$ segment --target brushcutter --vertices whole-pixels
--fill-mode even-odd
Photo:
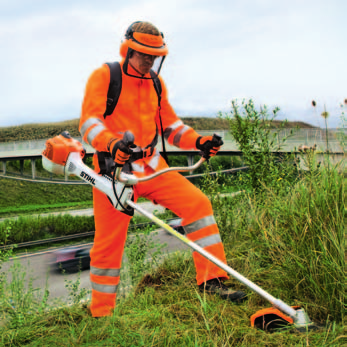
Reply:
[[[113,174],[113,179],[106,175],[100,175],[84,164],[82,160],[85,154],[82,144],[70,136],[68,132],[63,132],[62,134],[46,141],[46,147],[42,154],[42,159],[43,167],[51,173],[77,176],[94,187],[107,195],[115,208],[123,212],[130,209],[134,209],[180,240],[192,249],[200,254],[271,303],[272,307],[261,310],[251,316],[251,326],[266,330],[270,330],[287,325],[293,325],[297,330],[302,331],[310,330],[316,328],[315,324],[311,321],[303,308],[296,306],[291,307],[281,300],[276,298],[249,280],[186,237],[178,232],[155,216],[145,210],[132,200],[133,196],[133,191],[132,186],[140,182],[146,181],[170,171],[178,171],[183,172],[196,170],[206,159],[203,157],[194,165],[187,167],[176,167],[164,169],[149,176],[139,178],[132,174],[125,173],[121,171],[122,167],[116,167]],[[134,138],[133,134],[129,132],[125,132],[123,140],[130,148],[134,143]]]

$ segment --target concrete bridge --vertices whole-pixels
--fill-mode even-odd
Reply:
[[[36,170],[36,160],[41,159],[41,155],[44,148],[46,140],[34,140],[30,141],[0,143],[0,176],[5,177],[21,179],[28,179],[38,181]],[[275,152],[279,154],[293,152],[299,157],[300,152],[297,150],[302,146],[312,147],[316,145],[316,160],[325,163],[329,157],[329,162],[333,164],[342,163],[342,170],[346,169],[345,156],[344,152],[333,131],[329,137],[329,156],[326,152],[326,143],[325,132],[321,129],[300,129],[296,131],[294,136],[290,137],[284,144],[282,140],[285,136],[289,135],[290,129],[285,129],[280,132],[275,140],[280,147],[281,144],[280,150]],[[218,155],[242,157],[242,153],[228,131],[222,130],[211,130],[209,131],[198,131],[202,135],[210,135],[214,133],[218,133],[223,138],[224,144]],[[174,155],[183,155],[187,157],[187,165],[193,165],[194,156],[199,155],[198,151],[183,151],[176,147],[166,144],[166,149],[169,156]],[[19,172],[15,175],[7,171],[7,161],[19,161]],[[25,178],[24,171],[24,161],[31,161],[31,173],[30,177]],[[87,152],[87,156],[91,156],[94,152],[93,148],[87,144],[83,142],[81,138],[76,137],[74,138],[82,143]],[[48,175],[43,181],[57,181],[52,175]],[[57,180],[68,182],[68,177],[63,177]],[[161,152],[161,139],[159,139],[157,147]],[[79,181],[70,181],[71,183],[82,184],[85,182]],[[304,161],[300,158],[302,168],[305,169]]]

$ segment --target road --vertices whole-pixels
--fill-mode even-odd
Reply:
[[[8,284],[16,278],[22,278],[27,288],[30,282],[33,288],[38,288],[41,297],[46,288],[49,292],[49,297],[48,301],[51,305],[58,300],[61,302],[68,303],[69,299],[68,291],[66,286],[71,280],[73,284],[79,277],[80,283],[79,288],[91,289],[89,278],[89,270],[85,270],[80,273],[67,273],[63,274],[54,271],[50,264],[52,261],[53,255],[57,248],[47,250],[31,254],[20,255],[3,264],[2,271],[7,272],[8,276]],[[179,240],[164,230],[158,229],[150,234],[154,243],[167,244],[162,250],[163,258],[171,252],[180,251],[189,251],[189,248]],[[133,285],[129,276],[129,263],[125,254],[123,258],[121,276],[121,283],[119,289],[119,293],[125,293]],[[92,243],[81,244],[81,247],[91,249]],[[150,259],[150,253],[147,253],[147,259]],[[19,288],[19,285],[14,286]]]
[[[46,288],[49,292],[48,303],[53,304],[57,301],[65,303],[69,303],[69,292],[66,286],[77,281],[79,278],[80,283],[79,288],[82,289],[91,290],[89,278],[89,270],[82,271],[80,274],[74,274],[68,273],[62,274],[54,271],[50,265],[55,251],[62,249],[66,249],[66,247],[60,248],[53,248],[29,254],[21,254],[14,258],[3,264],[1,271],[7,273],[8,284],[12,282],[19,289],[22,284],[15,284],[15,279],[19,277],[26,287],[31,286],[38,289],[41,298]],[[150,234],[152,241],[156,244],[166,245],[161,251],[162,258],[173,252],[190,251],[190,248],[181,241],[162,229],[158,229]],[[132,285],[129,273],[129,268],[131,265],[128,261],[125,253],[123,257],[121,275],[121,281],[118,292],[123,294],[129,291]],[[159,205],[155,205],[150,202],[145,202],[140,205],[148,211],[165,211],[164,207]],[[65,213],[80,215],[92,214],[92,209],[75,211],[66,211]],[[89,249],[92,247],[92,243],[85,243],[78,246]],[[228,195],[233,196],[242,192],[242,191],[231,194],[222,194],[222,196]],[[150,251],[147,255],[147,259],[150,259]],[[128,239],[134,236],[130,235]]]

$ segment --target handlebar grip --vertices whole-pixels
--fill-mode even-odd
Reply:
[[[130,147],[134,145],[134,141],[135,139],[133,133],[129,131],[127,131],[124,133],[123,140],[124,142],[127,147]]]
[[[213,133],[212,142],[215,146],[216,145],[220,146],[223,145],[223,141],[221,136],[215,133],[214,135]]]
[[[213,135],[212,141],[221,141],[222,139],[223,138],[219,135],[215,133]]]

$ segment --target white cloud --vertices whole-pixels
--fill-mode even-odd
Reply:
[[[119,59],[118,51],[121,38],[128,25],[135,20],[147,20],[153,22],[164,32],[169,48],[169,55],[162,70],[173,106],[182,113],[200,114],[217,112],[228,107],[231,99],[241,95],[252,98],[261,103],[281,106],[287,109],[306,109],[312,99],[323,100],[332,107],[346,97],[346,47],[343,43],[347,32],[343,17],[345,1],[278,1],[272,0],[224,1],[168,1],[164,3],[158,0],[121,2],[102,1],[63,1],[54,3],[39,1],[30,2],[14,1],[0,5],[2,15],[0,25],[0,49],[2,53],[0,57],[0,126],[26,123],[30,121],[46,121],[48,116],[52,121],[78,117],[86,81],[91,72],[103,62]]]

